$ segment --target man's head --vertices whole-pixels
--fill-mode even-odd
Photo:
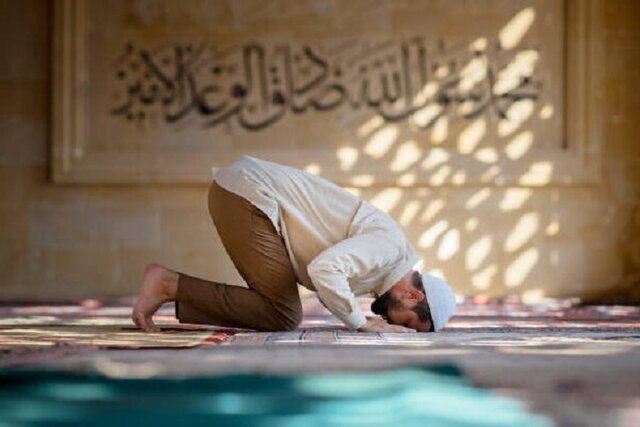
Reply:
[[[401,280],[372,303],[371,308],[374,313],[380,315],[391,324],[400,325],[423,332],[435,331],[440,330],[455,310],[455,298],[448,285],[442,280],[430,275],[422,275],[414,270],[408,280]],[[427,280],[426,286],[423,282]]]

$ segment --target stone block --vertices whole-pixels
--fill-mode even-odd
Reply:
[[[103,204],[91,204],[81,200],[72,200],[66,203],[55,203],[41,202],[34,205],[30,213],[29,226],[29,240],[31,247],[48,250],[70,250],[124,248],[145,248],[154,249],[160,242],[160,218],[157,212],[141,207],[111,206]]]

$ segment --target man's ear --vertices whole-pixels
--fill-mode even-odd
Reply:
[[[411,288],[406,290],[405,294],[405,298],[412,301],[419,302],[424,301],[425,297],[424,293],[419,290],[414,288]]]

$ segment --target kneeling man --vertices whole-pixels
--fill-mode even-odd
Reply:
[[[239,161],[216,171],[208,193],[209,212],[227,253],[249,288],[200,279],[151,262],[146,268],[142,288],[132,312],[133,321],[144,331],[158,331],[151,318],[163,303],[176,301],[176,315],[180,322],[216,325],[270,331],[293,330],[300,324],[302,309],[297,283],[315,292],[324,306],[351,329],[369,332],[439,331],[455,311],[455,298],[449,286],[439,278],[413,270],[419,259],[397,223],[390,217],[369,203],[325,179],[298,169],[244,155]],[[366,318],[355,299],[357,295],[373,294],[377,297],[370,308],[382,317]]]

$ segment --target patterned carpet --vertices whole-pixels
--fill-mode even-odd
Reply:
[[[313,298],[304,302],[305,317],[298,331],[268,333],[243,330],[223,329],[212,326],[178,324],[174,316],[173,306],[168,304],[154,318],[163,330],[158,333],[145,334],[136,329],[129,318],[132,300],[109,301],[85,300],[69,304],[6,305],[0,306],[0,366],[30,365],[44,362],[71,354],[83,353],[104,349],[182,349],[210,345],[239,346],[287,345],[408,346],[423,346],[431,344],[422,333],[359,333],[347,330]],[[516,299],[501,300],[465,300],[460,303],[455,316],[444,330],[454,335],[458,332],[471,333],[548,333],[573,335],[591,331],[632,334],[640,336],[640,306],[580,306],[569,300],[547,300],[535,305],[524,304]],[[368,315],[370,300],[362,299],[360,304]]]

